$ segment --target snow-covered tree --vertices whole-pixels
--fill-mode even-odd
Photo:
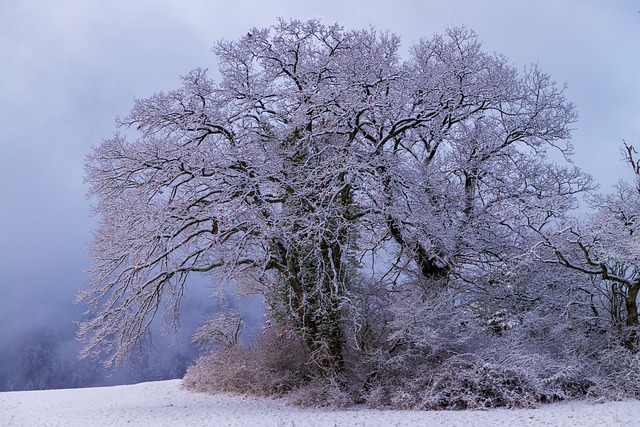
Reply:
[[[212,80],[204,69],[195,69],[184,77],[182,88],[136,101],[129,116],[118,122],[123,131],[100,143],[87,158],[86,174],[101,222],[92,244],[91,286],[79,296],[94,307],[92,318],[82,324],[80,333],[87,340],[86,355],[108,353],[107,362],[117,362],[140,341],[161,304],[167,304],[167,313],[177,316],[186,281],[191,273],[207,273],[215,284],[233,283],[246,291],[262,293],[273,318],[296,333],[322,373],[339,372],[344,362],[345,320],[355,292],[370,283],[388,290],[416,281],[437,291],[452,280],[474,283],[507,260],[526,251],[530,226],[539,227],[573,206],[573,195],[590,187],[590,179],[572,165],[553,163],[546,154],[550,148],[570,156],[569,127],[577,116],[560,87],[534,65],[519,73],[501,56],[484,52],[474,32],[460,27],[416,44],[405,61],[399,57],[399,37],[372,29],[354,32],[316,22],[280,21],[274,27],[251,30],[237,42],[220,41],[214,49],[219,62],[219,82]]]
[[[591,278],[590,286],[585,286],[585,291],[590,293],[594,301],[593,307],[594,315],[601,320],[609,323],[608,328],[619,329],[627,329],[625,345],[634,350],[637,346],[639,321],[638,296],[640,289],[640,237],[638,217],[640,213],[640,163],[637,159],[635,149],[630,145],[625,144],[623,151],[624,157],[634,174],[632,182],[619,181],[614,188],[614,192],[609,194],[593,194],[589,200],[593,212],[582,222],[575,220],[559,224],[555,229],[539,234],[543,237],[536,250],[538,256],[548,262],[561,265]]]

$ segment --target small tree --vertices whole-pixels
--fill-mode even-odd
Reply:
[[[93,317],[84,322],[79,333],[88,340],[84,355],[108,353],[107,363],[119,361],[140,340],[163,302],[177,320],[180,299],[190,273],[207,273],[218,283],[230,282],[263,295],[273,318],[298,334],[313,361],[326,376],[341,371],[344,361],[345,325],[354,292],[370,283],[389,291],[408,283],[419,283],[437,289],[454,280],[471,285],[506,260],[527,250],[527,225],[544,223],[572,207],[573,195],[590,187],[590,179],[574,167],[557,165],[546,158],[547,149],[559,149],[566,157],[572,152],[567,140],[576,113],[552,80],[534,66],[519,74],[503,57],[483,52],[475,34],[465,28],[450,29],[445,36],[421,41],[412,48],[410,58],[402,62],[398,56],[399,38],[376,30],[349,31],[315,22],[281,21],[271,29],[253,29],[238,41],[216,44],[221,80],[216,85],[201,68],[183,77],[183,88],[136,101],[130,115],[118,123],[126,131],[102,142],[87,159],[86,174],[101,222],[92,244],[91,287],[79,295],[94,307]]]
[[[635,157],[635,149],[625,143],[623,152],[627,163],[635,174],[633,184],[623,181],[617,183],[614,194],[594,194],[590,202],[593,212],[583,225],[576,223],[563,225],[547,233],[540,233],[543,239],[539,246],[538,255],[548,262],[556,263],[595,279],[595,284],[589,292],[599,297],[600,304],[592,309],[597,316],[603,316],[598,310],[606,314],[607,319],[614,328],[627,327],[626,347],[636,350],[639,321],[638,304],[638,294],[640,290],[640,263],[638,221],[638,212],[640,212],[640,164]]]

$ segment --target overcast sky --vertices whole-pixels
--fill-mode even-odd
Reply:
[[[325,0],[309,2],[298,0],[262,1],[231,0],[106,0],[0,0],[0,340],[35,327],[69,321],[81,309],[71,306],[74,295],[86,282],[87,246],[96,219],[90,217],[90,202],[85,199],[86,187],[83,181],[83,161],[93,146],[113,133],[115,116],[126,116],[134,97],[147,97],[155,91],[175,89],[180,83],[179,77],[195,67],[216,68],[216,60],[209,50],[220,39],[236,39],[251,28],[272,25],[277,17],[302,19],[317,18],[328,24],[337,22],[349,29],[376,27],[400,34],[404,50],[421,38],[443,32],[449,26],[467,26],[477,32],[486,51],[502,53],[519,69],[535,61],[559,83],[568,83],[567,97],[576,104],[580,117],[573,135],[576,163],[596,178],[604,192],[627,174],[619,150],[623,139],[640,147],[640,2],[629,0],[540,0],[533,2],[502,0],[435,1],[427,0]]]

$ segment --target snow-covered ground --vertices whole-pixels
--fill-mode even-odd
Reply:
[[[382,411],[363,409],[332,411],[290,407],[280,400],[224,395],[211,395],[189,392],[181,388],[181,379],[113,387],[0,393],[0,426],[34,427],[39,426],[83,426],[214,426],[219,427],[270,426],[279,427],[350,426],[383,427],[404,426],[478,426],[599,426],[640,426],[640,402],[632,401],[597,404],[585,402],[576,402],[545,405],[538,409],[520,410],[501,409],[488,411]]]

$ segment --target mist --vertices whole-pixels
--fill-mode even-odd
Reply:
[[[181,305],[180,325],[175,333],[162,320],[162,311],[157,314],[149,339],[128,358],[122,366],[114,368],[105,368],[99,360],[77,359],[82,343],[76,338],[77,324],[83,317],[87,306],[73,303],[75,287],[63,284],[56,287],[47,286],[53,290],[43,295],[37,290],[44,287],[43,282],[33,281],[31,287],[0,286],[0,300],[15,302],[10,306],[3,307],[0,328],[0,391],[29,390],[102,386],[181,378],[189,367],[206,350],[191,343],[192,333],[215,313],[226,308],[234,308],[242,313],[245,324],[240,338],[247,343],[262,329],[264,311],[259,297],[236,297],[231,286],[220,292],[211,287],[206,277],[194,276],[187,284],[187,291]],[[70,278],[62,271],[59,280]],[[20,323],[15,323],[9,319],[18,319]]]

